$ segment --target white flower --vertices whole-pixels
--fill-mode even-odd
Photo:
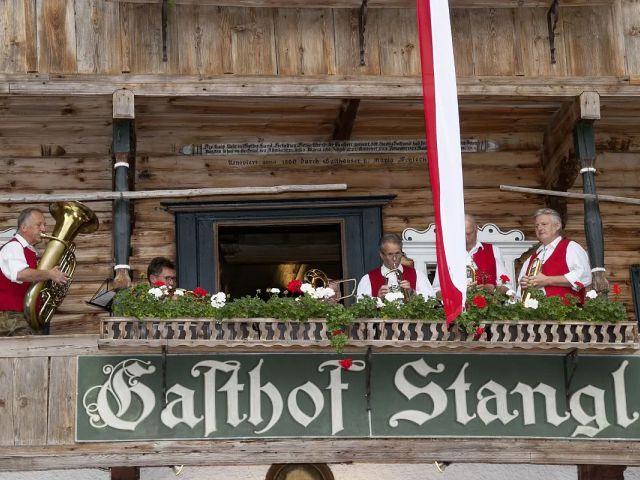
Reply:
[[[590,290],[585,294],[587,298],[593,299],[597,298],[598,295],[596,291],[592,289],[593,290]]]
[[[211,296],[211,300],[210,300],[212,308],[220,308],[224,306],[225,306],[226,300],[226,294],[223,292],[219,292]]]
[[[508,289],[506,293],[507,296],[510,297],[514,297],[516,296],[516,292],[514,290],[510,289]]]
[[[165,292],[161,287],[154,287],[149,290],[148,293],[152,295],[157,299],[158,299],[164,296]]]
[[[311,284],[307,283],[303,283],[300,287],[301,292],[304,293],[309,293],[314,290],[314,289]]]
[[[174,295],[177,296],[184,296],[185,294],[185,289],[180,288],[176,288],[174,292]]]
[[[530,298],[525,301],[524,306],[526,308],[537,309],[539,304],[538,300],[537,300],[533,298]]]
[[[404,295],[401,291],[398,291],[394,292],[388,292],[384,297],[385,300],[390,302],[404,299]]]
[[[335,296],[335,292],[332,288],[326,287],[320,287],[315,290],[317,291],[316,292],[317,298],[326,299],[331,298],[329,297]]]
[[[266,290],[268,291],[266,292],[274,294],[278,294],[280,293],[280,289],[276,288],[270,288]]]
[[[381,298],[377,297],[376,298],[376,307],[378,308],[382,308],[386,305],[385,304]]]
[[[519,302],[515,296],[510,296],[507,301],[507,303],[511,305],[514,305]]]

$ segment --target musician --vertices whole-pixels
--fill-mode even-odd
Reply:
[[[392,287],[397,286],[408,289],[425,297],[435,297],[434,290],[425,274],[407,265],[402,264],[402,238],[395,234],[384,234],[379,243],[379,254],[383,264],[362,277],[357,288],[357,298],[360,299],[365,296],[384,298],[386,294],[390,292]],[[394,273],[397,269],[401,272],[402,280],[398,283],[398,276]]]
[[[580,303],[584,303],[585,287],[591,284],[592,276],[587,252],[577,243],[561,236],[562,224],[560,215],[554,209],[544,208],[535,212],[535,229],[537,238],[542,244],[536,251],[524,264],[520,272],[518,280],[520,289],[530,287],[543,289],[547,296],[561,296],[572,295],[577,297]],[[527,275],[530,263],[534,258],[540,258],[542,262],[542,268],[540,273],[536,275]]]
[[[500,250],[491,244],[477,241],[478,226],[475,217],[470,214],[465,214],[465,236],[467,255],[466,262],[467,268],[475,268],[475,282],[471,281],[468,285],[469,288],[480,288],[490,292],[494,291],[496,288],[503,293],[505,293],[512,288],[512,279],[510,278],[503,259]],[[440,290],[438,273],[436,272],[433,287],[436,292]]]
[[[60,284],[66,284],[70,278],[56,266],[49,270],[37,270],[38,261],[36,251],[33,246],[39,243],[42,239],[41,234],[45,232],[46,225],[43,212],[36,208],[27,208],[19,214],[17,225],[17,232],[11,240],[0,247],[0,336],[27,335],[36,333],[26,320],[23,314],[23,306],[24,298],[31,283],[50,280]]]
[[[155,257],[150,261],[147,271],[147,277],[150,284],[154,284],[157,282],[162,282],[170,288],[176,288],[177,284],[176,270],[175,265],[170,259],[163,257]]]

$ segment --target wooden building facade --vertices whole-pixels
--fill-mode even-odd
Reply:
[[[132,202],[131,267],[134,282],[144,276],[149,259],[160,255],[176,259],[176,204],[216,202],[342,200],[388,197],[381,207],[381,229],[399,234],[406,228],[424,229],[434,221],[426,159],[423,153],[295,153],[187,154],[199,146],[213,144],[297,144],[301,142],[424,140],[424,122],[415,8],[411,0],[368,0],[328,0],[324,2],[301,0],[0,0],[0,164],[3,195],[70,194],[111,191],[114,187],[114,95],[124,90],[132,93],[133,147],[129,156],[131,191],[347,183],[344,191],[140,199]],[[594,120],[598,193],[640,199],[640,0],[450,0],[462,138],[476,147],[463,154],[465,208],[480,222],[521,230],[534,239],[532,212],[550,203],[565,213],[567,235],[585,246],[582,202],[500,191],[501,184],[577,192],[583,191],[572,139],[580,97],[586,93],[597,103]],[[76,239],[79,264],[71,290],[52,322],[52,334],[88,334],[56,352],[55,339],[45,341],[41,357],[24,360],[12,373],[35,372],[25,388],[37,389],[55,363],[56,369],[74,371],[75,353],[96,353],[93,343],[103,312],[85,303],[114,270],[112,201],[87,202],[100,218],[99,231]],[[640,205],[601,202],[608,281],[622,285],[622,297],[633,317],[630,265],[640,262]],[[46,469],[47,443],[65,448],[73,442],[68,413],[60,406],[50,405],[62,430],[40,431],[32,438],[0,433],[2,447],[19,445],[21,457],[35,444],[40,450],[32,468]],[[531,462],[568,461],[553,454],[566,446],[528,440],[506,460],[515,462],[534,449],[541,454]],[[0,202],[0,231],[13,226],[24,202]],[[601,442],[579,449],[565,445],[584,462],[613,449]],[[207,452],[206,440],[183,446],[171,445],[167,464],[179,463],[194,446]],[[30,355],[27,346],[8,344],[0,364],[10,370],[10,356]],[[225,447],[264,454],[265,444],[226,441]],[[134,452],[124,465],[141,465],[146,455],[156,453],[151,444]],[[339,447],[331,441],[310,440],[311,449],[328,454]],[[51,380],[62,396],[72,395],[68,376]],[[72,467],[81,466],[92,447],[86,445],[81,456],[68,455]],[[120,446],[101,453],[96,446],[95,458],[108,463],[108,455],[118,455]],[[505,452],[513,444],[508,440],[494,442],[494,452]],[[394,443],[379,443],[377,454],[385,456]],[[437,453],[452,449],[435,442],[430,446]],[[479,443],[459,443],[464,449],[483,448]],[[29,468],[28,459],[6,464]],[[276,462],[277,451],[260,459]],[[635,441],[628,449],[633,455],[639,450]],[[45,198],[32,204],[47,209]],[[314,461],[299,450],[302,460]]]

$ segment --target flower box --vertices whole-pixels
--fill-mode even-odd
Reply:
[[[546,321],[495,321],[479,322],[484,331],[478,335],[469,334],[457,325],[448,326],[442,321],[433,321],[382,319],[358,319],[346,329],[347,347],[392,347],[462,349],[509,349],[616,350],[639,349],[637,322],[600,323],[569,321],[564,322]],[[332,334],[325,319],[311,319],[303,322],[291,321],[281,321],[271,318],[249,318],[218,320],[208,318],[166,319],[149,318],[140,320],[129,317],[110,317],[101,320],[101,345],[134,346],[150,342],[188,348],[192,346],[229,347],[243,345],[248,347],[275,346],[330,347]]]

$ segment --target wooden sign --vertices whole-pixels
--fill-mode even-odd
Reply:
[[[378,140],[376,141],[345,141],[323,142],[289,142],[237,143],[189,144],[180,148],[180,154],[185,155],[271,155],[294,154],[323,154],[338,153],[342,154],[375,153],[426,153],[426,140]],[[489,139],[461,139],[461,152],[468,153],[495,151],[499,150],[499,145]]]
[[[640,358],[632,356],[581,355],[567,367],[564,355],[509,355],[506,369],[504,354],[425,354],[375,353],[368,358],[363,355],[309,354],[262,354],[156,355],[78,357],[76,438],[78,442],[172,439],[321,437],[524,437],[547,438],[640,439],[640,388],[634,380],[640,374]]]

